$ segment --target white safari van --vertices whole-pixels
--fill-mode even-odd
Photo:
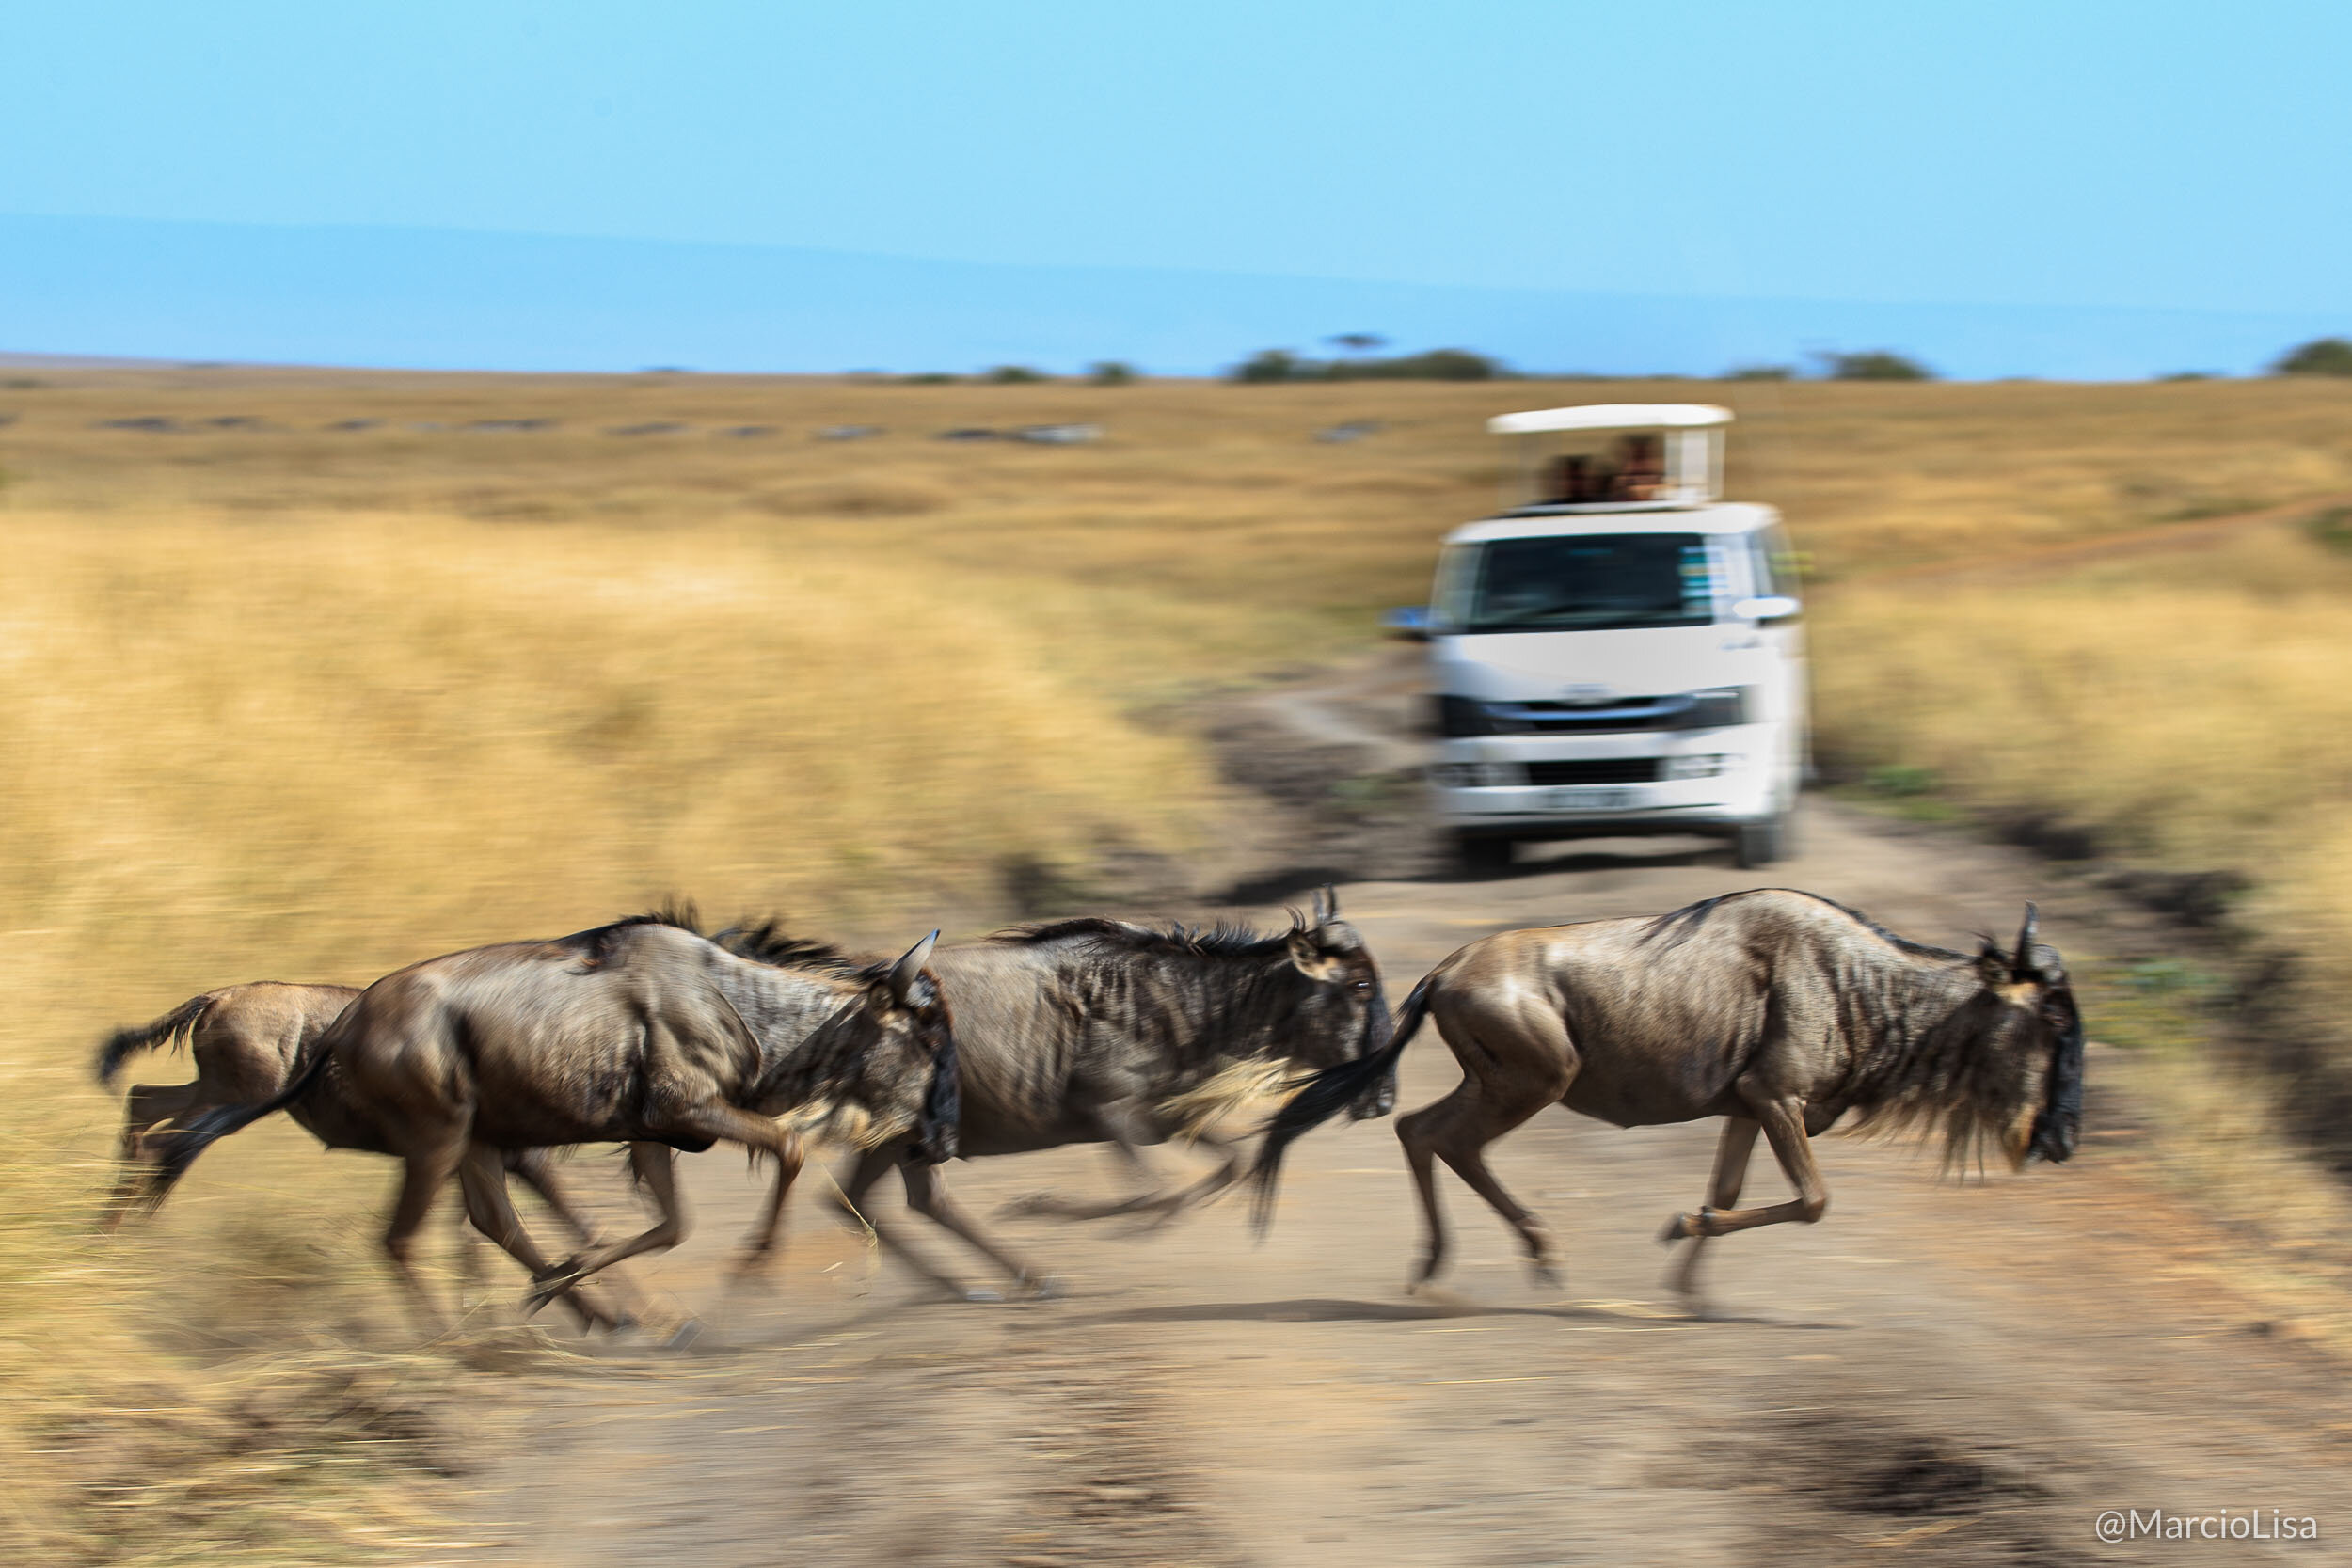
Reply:
[[[1430,775],[1437,809],[1470,866],[1491,869],[1509,863],[1515,841],[1659,833],[1706,833],[1729,839],[1741,867],[1762,866],[1782,856],[1807,752],[1806,677],[1792,555],[1773,508],[1718,499],[1727,409],[1705,405],[1617,404],[1501,415],[1488,429],[1518,441],[1514,505],[1447,535],[1424,620],[1441,740]]]

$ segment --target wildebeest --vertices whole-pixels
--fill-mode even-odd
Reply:
[[[442,1184],[458,1175],[473,1222],[532,1271],[534,1304],[628,1256],[675,1243],[686,1233],[668,1149],[702,1150],[723,1138],[779,1159],[776,1208],[802,1161],[801,1134],[839,1136],[852,1143],[908,1143],[918,1158],[941,1160],[954,1153],[957,1068],[949,1007],[925,967],[936,932],[894,963],[855,970],[825,962],[777,966],[741,959],[693,932],[685,917],[646,915],[549,942],[509,943],[460,952],[410,966],[371,985],[327,1029],[310,1066],[270,1101],[199,1116],[164,1154],[183,1167],[214,1140],[295,1101],[330,1068],[343,1076],[345,1094],[405,1162],[404,1180],[383,1243],[421,1316],[435,1315],[408,1257],[413,1237]],[[660,1216],[644,1234],[549,1266],[521,1228],[507,1196],[501,1151],[592,1142],[626,1142]]]
[[[206,1112],[262,1101],[278,1093],[304,1065],[327,1027],[360,992],[359,987],[255,981],[201,993],[147,1023],[118,1030],[102,1042],[93,1066],[100,1084],[110,1086],[130,1056],[169,1045],[184,1045],[196,1065],[197,1079],[185,1085],[133,1085],[126,1093],[118,1183],[99,1224],[114,1230],[134,1209],[160,1207],[185,1165],[164,1159],[173,1134]],[[330,1068],[286,1111],[330,1149],[393,1152],[342,1090],[341,1079]],[[507,1151],[505,1165],[534,1190],[580,1245],[595,1245],[594,1233],[557,1185],[546,1149]],[[565,1301],[586,1323],[612,1322],[609,1315],[566,1294]]]
[[[1807,1141],[1852,1112],[1859,1125],[1940,1131],[1948,1161],[1963,1162],[1990,1142],[2016,1167],[2036,1157],[2062,1163],[2076,1148],[2083,1080],[2082,1024],[2059,954],[2040,942],[2031,904],[2012,954],[1987,940],[1974,956],[1910,942],[1825,897],[1787,890],[1762,890],[1708,899],[1669,914],[1508,932],[1468,944],[1442,961],[1408,994],[1384,1053],[1323,1072],[1276,1116],[1255,1173],[1262,1225],[1269,1212],[1282,1148],[1388,1073],[1425,1016],[1432,1016],[1465,1073],[1459,1087],[1397,1123],[1427,1221],[1427,1245],[1414,1284],[1427,1283],[1446,1259],[1447,1235],[1435,1193],[1433,1159],[1442,1159],[1518,1232],[1540,1276],[1549,1277],[1552,1253],[1547,1230],[1502,1188],[1485,1164],[1484,1147],[1553,1102],[1626,1128],[1726,1117],[1707,1204],[1672,1219],[1661,1240],[1692,1239],[1675,1285],[1692,1296],[1706,1239],[1760,1226],[1821,1218],[1828,1196]],[[1759,1129],[1797,1195],[1784,1203],[1734,1209]]]
[[[1183,1212],[1237,1181],[1247,1162],[1212,1126],[1225,1114],[1309,1072],[1375,1053],[1387,1042],[1389,1021],[1376,963],[1327,893],[1317,895],[1314,917],[1273,937],[1238,927],[1158,929],[1096,917],[1018,927],[983,942],[938,949],[930,960],[954,1005],[961,1075],[960,1147],[964,1159],[1019,1153],[1081,1143],[1110,1143],[1148,1181],[1152,1175],[1138,1150],[1176,1137],[1197,1140],[1226,1155],[1222,1168],[1187,1188],[1093,1205],[1037,1197],[1018,1207],[1074,1218]],[[977,1228],[949,1199],[936,1170],[898,1145],[868,1146],[840,1184],[853,1207],[897,1163],[912,1207],[962,1239],[1025,1288],[1037,1288],[1037,1276]],[[802,945],[768,927],[720,936],[739,952],[787,956]],[[929,1264],[882,1224],[876,1237],[926,1277],[957,1294],[983,1297]],[[1359,1116],[1386,1113],[1391,1081],[1380,1074],[1353,1096]]]

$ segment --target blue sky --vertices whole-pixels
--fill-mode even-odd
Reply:
[[[2352,321],[2352,8],[2296,4],[1164,4],[554,5],[413,0],[399,6],[83,3],[11,8],[0,116],[0,214],[371,227],[779,246],[1022,265],[1171,269],[1463,288],[1746,299],[2123,308]],[[0,347],[92,346],[25,341],[22,319],[0,316]]]

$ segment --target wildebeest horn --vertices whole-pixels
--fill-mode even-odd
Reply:
[[[2035,977],[2036,974],[2033,963],[2033,950],[2038,933],[2037,907],[2030,901],[2026,904],[2023,922],[2011,959],[2012,979],[2023,980]]]
[[[914,985],[927,962],[940,935],[937,929],[911,948],[893,967],[887,980],[895,1000],[901,1006],[909,1005]]]
[[[1335,887],[1329,883],[1314,891],[1313,899],[1315,923],[1318,927],[1327,925],[1337,918],[1339,912]]]

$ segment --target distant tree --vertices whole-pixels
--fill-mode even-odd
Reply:
[[[1089,369],[1089,378],[1093,385],[1107,387],[1127,386],[1139,379],[1139,372],[1130,363],[1118,360],[1105,360],[1093,363]]]
[[[2155,378],[2159,382],[2167,383],[2198,382],[2220,378],[2222,372],[2191,370],[2165,373]]]
[[[1041,383],[1049,379],[1044,373],[1030,367],[1008,364],[994,367],[987,372],[983,379],[989,383],[1002,385],[1015,385]]]
[[[1365,355],[1386,345],[1389,340],[1382,334],[1368,332],[1350,332],[1328,336],[1325,341],[1349,355]]]
[[[1846,353],[1831,352],[1816,356],[1827,379],[1838,380],[1877,381],[1923,381],[1935,379],[1935,372],[1919,361],[1893,351],[1882,349]]]
[[[932,372],[909,374],[900,378],[902,384],[930,386],[957,384],[961,378],[951,373]]]
[[[1234,366],[1228,372],[1230,379],[1242,384],[1272,384],[1310,378],[1315,368],[1286,349],[1264,349]],[[1310,373],[1302,377],[1302,370]]]
[[[1332,379],[1400,379],[1454,381],[1480,381],[1497,379],[1509,373],[1499,360],[1465,349],[1446,348],[1384,359],[1366,359],[1336,363],[1327,367],[1326,373]]]
[[[2352,341],[2342,337],[2328,337],[2310,341],[2283,354],[2270,368],[2274,373],[2291,375],[2317,375],[2352,376]]]
[[[1731,367],[1724,371],[1720,379],[1733,382],[1755,381],[1787,381],[1794,378],[1798,372],[1793,365],[1774,363],[1755,363]]]

